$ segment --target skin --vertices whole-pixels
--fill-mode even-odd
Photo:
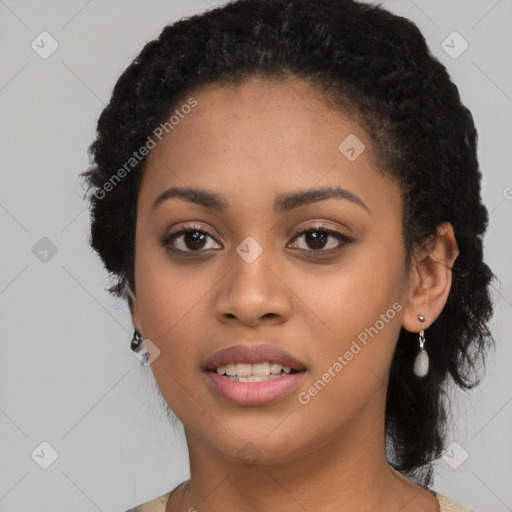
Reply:
[[[150,153],[138,198],[136,231],[135,290],[130,299],[133,324],[162,351],[150,367],[165,400],[184,425],[190,458],[191,480],[170,497],[165,511],[226,511],[226,503],[240,511],[437,511],[435,496],[401,476],[388,465],[385,452],[384,423],[386,387],[392,356],[401,327],[415,333],[433,323],[445,305],[451,284],[451,268],[458,252],[451,225],[442,225],[429,253],[416,251],[410,270],[406,267],[402,228],[403,204],[397,183],[381,174],[370,138],[352,118],[329,109],[315,90],[296,78],[273,84],[253,78],[239,85],[211,84],[191,93],[198,103]],[[304,363],[307,369],[299,388],[276,403],[250,407],[232,405],[209,389],[202,366],[206,358],[222,347],[264,342],[280,346]],[[402,307],[351,361],[307,404],[299,403],[298,396],[320,378],[366,327],[373,326],[397,301]],[[346,199],[330,198],[283,212],[272,210],[276,195],[324,186],[343,187],[359,197],[367,208]],[[162,192],[174,186],[199,188],[223,195],[230,207],[223,212],[177,198],[168,199],[154,209],[150,206]],[[160,239],[191,221],[209,234],[199,255],[191,237],[178,236],[169,246],[193,253],[191,258],[179,257],[161,245]],[[326,238],[323,247],[306,235],[293,236],[319,224],[353,238],[351,242],[323,258],[320,252],[341,245],[333,236]],[[337,148],[349,134],[355,134],[367,147],[355,161],[349,161]],[[234,250],[250,235],[264,250],[256,260],[249,264]],[[246,464],[240,457],[249,441],[257,454],[253,464]]]

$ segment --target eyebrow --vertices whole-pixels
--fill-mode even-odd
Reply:
[[[301,190],[277,195],[274,204],[274,211],[279,212],[284,212],[292,210],[298,207],[333,198],[337,198],[347,200],[370,212],[370,209],[361,198],[348,190],[338,187],[321,187],[323,188]],[[156,198],[151,207],[152,210],[156,209],[159,205],[168,200],[173,198],[177,198],[208,208],[219,211],[226,211],[229,207],[229,203],[222,195],[199,188],[185,187],[171,187],[163,192]]]

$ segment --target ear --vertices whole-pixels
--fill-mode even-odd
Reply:
[[[128,304],[134,328],[142,332],[142,325],[141,325],[139,309],[136,297],[130,288],[128,290]]]
[[[459,251],[451,223],[446,222],[438,227],[436,235],[429,245],[428,249],[417,251],[412,257],[407,302],[402,322],[402,326],[408,331],[415,332],[426,328],[433,323],[440,314],[446,303],[452,283],[452,274],[451,269]],[[425,319],[424,323],[419,321],[418,315],[422,315]]]

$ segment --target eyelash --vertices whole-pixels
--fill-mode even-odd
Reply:
[[[338,240],[340,243],[337,247],[329,249],[299,249],[297,250],[313,253],[320,256],[332,255],[343,249],[345,246],[354,241],[354,239],[348,236],[321,224],[318,224],[307,228],[299,227],[291,239],[296,240],[301,236],[316,232],[324,233]],[[166,235],[161,241],[161,245],[167,248],[167,250],[177,255],[185,257],[197,257],[197,254],[208,251],[204,249],[194,250],[184,250],[171,247],[170,243],[174,240],[185,234],[192,233],[198,233],[206,235],[215,240],[209,233],[200,226],[192,224],[182,226],[184,227],[180,230]]]

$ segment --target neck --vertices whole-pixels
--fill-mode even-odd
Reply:
[[[229,457],[212,449],[195,437],[192,432],[186,430],[187,441],[189,448],[191,479],[184,488],[180,500],[181,506],[168,506],[167,510],[197,510],[203,512],[217,512],[224,511],[235,502],[237,510],[248,512],[266,510],[294,511],[313,510],[320,512],[364,510],[369,512],[385,510],[411,510],[438,511],[438,504],[434,497],[393,470],[389,465],[386,457],[383,422],[372,421],[364,423],[373,427],[364,429],[358,424],[340,434],[334,435],[321,446],[308,451],[307,447],[301,449],[300,455],[287,458],[285,462],[247,464],[234,457]]]

